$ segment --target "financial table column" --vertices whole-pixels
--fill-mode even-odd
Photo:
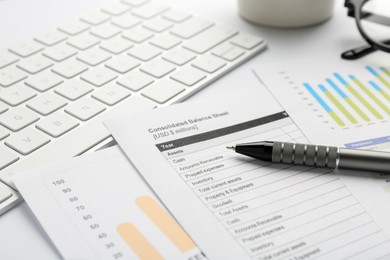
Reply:
[[[269,140],[292,141],[303,137],[293,124],[278,128],[259,131],[250,131],[262,134],[246,136],[241,132],[239,136],[223,137],[200,143],[193,143],[162,152],[170,164],[196,195],[232,236],[253,259],[296,259],[319,258],[340,259],[351,256],[364,258],[368,256],[373,257],[377,251],[383,253],[378,247],[389,247],[389,240],[339,179],[334,176],[329,169],[312,168],[269,163],[255,160],[235,154],[226,149],[226,145],[254,140]]]

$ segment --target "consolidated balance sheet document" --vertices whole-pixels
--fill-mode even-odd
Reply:
[[[349,190],[342,180],[329,169],[277,164],[255,160],[235,153],[225,147],[238,143],[265,140],[300,142],[309,142],[295,124],[266,91],[258,89],[244,93],[230,93],[224,96],[176,105],[139,114],[110,120],[106,125],[129,158],[173,215],[206,255],[210,259],[373,259],[390,257],[389,225],[384,216],[388,213],[390,198],[375,207],[370,206],[375,199],[368,194],[363,202],[359,201],[359,195]],[[364,178],[359,179],[364,188]]]

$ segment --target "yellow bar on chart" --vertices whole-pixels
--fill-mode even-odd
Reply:
[[[192,240],[175,220],[157,203],[154,199],[149,196],[141,196],[136,199],[136,203],[138,206],[150,219],[176,246],[181,252],[185,252],[192,249],[196,247],[195,243]]]
[[[133,250],[139,257],[140,259],[149,260],[157,260],[164,259],[160,254],[154,247],[140,231],[133,224],[129,223],[122,223],[117,227],[117,231],[120,235]]]

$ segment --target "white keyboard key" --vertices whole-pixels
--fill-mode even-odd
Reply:
[[[34,74],[47,68],[53,65],[53,61],[39,54],[22,60],[16,66],[32,74]]]
[[[1,203],[9,199],[12,196],[12,192],[8,189],[10,188],[6,188],[5,184],[1,183],[0,186],[0,203]]]
[[[178,48],[166,53],[162,56],[162,58],[175,64],[180,66],[194,59],[196,56],[194,53],[187,50],[180,48]]]
[[[44,49],[44,46],[43,46],[37,42],[32,40],[19,44],[15,45],[9,49],[11,51],[16,54],[23,57],[27,57]]]
[[[92,25],[97,25],[102,23],[110,19],[110,16],[104,13],[99,11],[95,11],[85,15],[80,18],[83,21]]]
[[[121,33],[121,29],[108,23],[106,23],[92,28],[90,31],[90,33],[94,35],[103,39],[108,39],[120,33]]]
[[[99,87],[109,82],[117,77],[116,73],[109,69],[103,67],[101,68],[96,68],[89,71],[85,73],[80,78],[91,84]]]
[[[50,135],[51,136],[56,138],[68,132],[73,129],[79,125],[80,124],[69,116],[62,113],[56,113],[52,115],[39,121],[36,126],[38,129]]]
[[[1,114],[5,112],[9,109],[4,103],[0,102],[0,114]]]
[[[89,29],[90,26],[82,21],[76,20],[75,21],[69,22],[58,27],[59,30],[64,32],[70,35],[76,35]]]
[[[45,71],[45,72],[29,77],[25,82],[28,86],[32,87],[39,91],[43,92],[56,86],[62,83],[63,79],[59,76],[55,74],[50,71]]]
[[[54,92],[70,100],[75,100],[93,91],[93,87],[89,84],[81,80],[77,79],[73,79],[71,80],[66,82],[62,84],[54,90]]]
[[[218,70],[226,65],[226,62],[221,59],[217,57],[212,57],[214,56],[207,55],[195,60],[192,64],[193,66],[198,68],[202,70],[207,72],[212,73]]]
[[[102,8],[102,11],[111,15],[112,15],[116,16],[121,14],[131,9],[127,5],[120,3],[114,3],[116,4],[111,4],[106,6]]]
[[[16,106],[36,96],[37,94],[35,91],[21,83],[20,83],[8,88],[1,91],[0,92],[0,99],[6,103],[12,106]]]
[[[2,169],[18,160],[20,158],[9,151],[4,149],[0,147],[0,169]]]
[[[88,33],[84,33],[84,34],[79,35],[72,38],[67,41],[68,44],[72,46],[81,50],[85,50],[91,47],[100,43],[100,39]]]
[[[23,71],[13,66],[9,67],[6,67],[2,69],[0,69],[0,86],[4,87],[8,87],[15,83],[24,79],[27,77],[27,74]]]
[[[30,154],[32,152],[38,149],[46,144],[50,142],[50,139],[43,135],[32,129],[28,128],[12,136],[6,140],[5,144],[20,153],[24,155]]]
[[[155,18],[155,19],[144,22],[143,26],[146,28],[155,32],[162,32],[168,29],[173,26],[173,23],[170,22],[165,19],[159,18]]]
[[[15,132],[18,131],[31,124],[40,119],[39,118],[35,113],[34,113],[22,107],[17,107],[4,113],[0,115],[0,122],[2,125]]]
[[[6,50],[2,51],[0,51],[0,69],[9,65],[19,60],[19,58],[15,55]]]
[[[60,44],[62,45],[55,46],[45,50],[42,54],[54,60],[55,61],[59,62],[71,57],[72,56],[76,54],[77,54],[77,50],[72,47],[65,44]]]
[[[237,30],[232,28],[219,25],[217,25],[203,32],[191,39],[184,43],[183,47],[195,52],[201,54],[207,51],[226,40],[237,34],[238,32]]]
[[[80,53],[77,55],[77,59],[91,66],[95,66],[111,58],[111,54],[101,49],[97,48],[93,49],[91,49]]]
[[[147,61],[161,54],[163,52],[159,49],[149,44],[144,44],[131,49],[130,50],[128,53],[130,55],[143,61]]]
[[[151,99],[156,102],[162,104],[166,102],[186,89],[185,88],[182,84],[168,79],[164,79],[149,87],[142,92],[142,95],[146,97]]]
[[[57,95],[50,93],[46,93],[42,95],[41,95],[27,103],[27,107],[28,107],[33,110],[42,115],[48,115],[59,109],[64,106],[68,103],[62,98]]]
[[[121,37],[115,37],[115,38],[105,41],[99,47],[114,54],[118,54],[134,46],[133,45],[130,41],[129,41]]]
[[[138,27],[136,28],[124,31],[122,35],[125,38],[137,43],[140,43],[154,36],[155,35],[151,32],[147,30],[140,27]]]
[[[148,2],[150,0],[122,0],[122,2],[124,2],[126,4],[133,6],[139,6]]]
[[[140,70],[144,72],[157,78],[160,78],[175,70],[175,66],[170,63],[160,59],[159,59],[147,63],[140,68]]]
[[[245,51],[242,49],[238,47],[235,47],[225,53],[221,56],[222,58],[229,61],[233,61],[241,56],[245,54]]]
[[[187,19],[189,19],[192,15],[189,13],[185,11],[174,9],[170,9],[172,10],[169,10],[163,14],[163,17],[171,21],[178,23],[182,22]]]
[[[2,140],[10,135],[10,131],[5,128],[1,126],[0,127],[0,140]]]
[[[73,59],[60,63],[55,65],[52,69],[52,71],[68,79],[80,74],[85,71],[88,70],[88,66],[81,62]]]
[[[137,8],[132,10],[132,12],[133,14],[142,18],[147,19],[151,18],[159,14],[160,14],[169,9],[169,6],[168,6],[161,4],[153,3],[149,3]]]
[[[191,18],[185,21],[181,24],[175,27],[171,30],[171,33],[183,38],[188,39],[214,25],[214,23],[208,20],[206,20],[202,18],[196,17]]]
[[[125,55],[119,56],[112,59],[107,62],[106,62],[105,66],[119,73],[125,73],[131,70],[140,65],[140,62],[134,58],[131,57],[126,54]]]
[[[139,71],[135,71],[126,74],[118,79],[117,83],[133,91],[137,91],[153,83],[155,81],[152,77],[145,74]]]
[[[252,49],[263,42],[264,41],[260,38],[259,37],[243,33],[241,33],[235,37],[231,39],[231,43],[243,48],[250,50]]]
[[[86,121],[90,119],[100,113],[104,111],[106,108],[100,103],[99,102],[89,98],[84,98],[71,105],[65,109],[65,112],[79,119],[79,120]]]
[[[141,23],[142,21],[142,20],[128,13],[126,13],[120,16],[116,17],[114,17],[111,21],[111,23],[124,29],[128,29],[137,25]]]
[[[165,50],[168,50],[181,43],[182,41],[182,40],[175,36],[170,34],[166,34],[164,35],[160,35],[150,40],[150,43]]]
[[[53,32],[46,33],[34,38],[37,41],[47,46],[51,46],[56,44],[67,39],[68,38],[67,35],[59,31],[51,31]]]
[[[192,86],[200,81],[205,78],[206,78],[206,74],[203,72],[195,68],[189,67],[185,67],[176,72],[169,77],[179,82],[188,86]]]
[[[130,92],[124,88],[114,83],[107,85],[93,93],[92,97],[107,105],[111,106],[116,104],[129,96],[130,96]]]

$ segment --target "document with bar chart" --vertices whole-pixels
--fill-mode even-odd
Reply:
[[[28,204],[64,259],[179,259],[192,260],[205,259],[204,255],[160,202],[117,146],[72,159],[58,165],[52,166],[45,169],[26,173],[15,181]]]
[[[363,61],[347,61],[338,60],[326,62],[304,61],[285,62],[257,68],[256,72],[261,80],[306,135],[310,141],[337,145],[341,145],[353,147],[386,150],[390,149],[390,138],[388,130],[390,126],[390,63],[370,63]]]

